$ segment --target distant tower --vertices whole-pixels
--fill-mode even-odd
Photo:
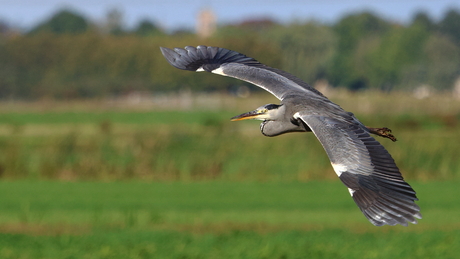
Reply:
[[[114,9],[109,10],[107,14],[106,15],[106,19],[104,29],[106,33],[116,34],[120,34],[123,30],[122,25],[123,27],[123,13],[119,10],[114,8]]]
[[[459,99],[460,101],[460,75],[456,80],[454,84],[453,91],[454,98]]]
[[[203,38],[207,38],[213,34],[215,32],[216,28],[216,17],[213,11],[209,9],[204,9],[199,13],[197,21],[196,30],[199,37]]]

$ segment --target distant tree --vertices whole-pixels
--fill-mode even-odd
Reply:
[[[134,31],[135,34],[141,36],[151,36],[163,34],[163,31],[157,26],[152,22],[148,20],[142,20]]]
[[[227,24],[219,27],[215,33],[214,32],[214,37],[218,38],[233,37],[242,37],[246,38],[251,37],[257,37],[266,33],[272,30],[276,30],[280,26],[273,20],[265,18],[260,19],[248,19],[238,23]]]
[[[219,26],[215,33],[213,35],[214,38],[221,38],[236,37],[240,37],[244,38],[251,37],[255,36],[255,35],[254,31],[250,31],[244,28],[238,26],[232,25],[221,25],[223,26]]]
[[[412,20],[411,26],[420,26],[424,28],[425,30],[430,31],[434,30],[436,26],[434,22],[432,20],[428,15],[427,13],[423,12],[419,12],[415,14]]]
[[[460,44],[460,14],[458,10],[450,9],[446,14],[439,24],[439,28],[440,32],[446,35],[452,39],[452,40],[458,44]]]
[[[335,30],[339,37],[339,49],[353,49],[358,41],[364,37],[366,37],[371,34],[376,35],[380,35],[386,32],[391,28],[391,24],[372,13],[368,12],[362,12],[364,13],[355,14],[347,16],[340,20],[334,27]]]
[[[179,36],[185,37],[190,36],[194,36],[195,34],[192,29],[186,28],[180,28],[173,31],[171,35],[174,36],[180,37]]]
[[[86,32],[89,28],[89,24],[85,18],[81,15],[69,10],[62,10],[55,14],[48,20],[40,24],[36,27],[31,30],[30,33],[34,34],[42,32],[49,32],[57,34],[77,34]]]
[[[277,24],[274,20],[267,18],[262,18],[258,19],[248,19],[241,22],[237,24],[234,26],[239,27],[247,30],[256,31],[260,31],[268,29],[273,27],[277,25]]]
[[[0,21],[0,37],[6,35],[9,31],[10,29],[7,23],[1,20]]]
[[[368,87],[367,82],[362,76],[360,71],[358,71],[354,65],[354,56],[358,46],[360,46],[359,42],[366,38],[378,37],[384,34],[391,29],[391,24],[388,22],[369,12],[364,12],[347,16],[342,19],[336,24],[333,27],[338,37],[337,51],[331,66],[329,69],[329,77],[333,85],[343,85],[352,88],[364,88]]]
[[[429,37],[429,32],[417,25],[406,27],[396,27],[389,31],[384,35],[380,37],[378,45],[371,51],[367,64],[362,68],[372,87],[386,90],[390,90],[398,86],[402,86],[400,83],[404,72],[410,67],[423,61],[423,50],[425,43]],[[404,87],[409,88],[406,84]]]
[[[307,82],[314,83],[314,81],[325,76],[325,71],[335,53],[337,45],[337,38],[333,31],[330,27],[313,22],[303,23],[305,24],[297,23],[286,25],[279,25],[270,29],[262,34],[268,42],[276,44],[279,48],[282,64],[282,68],[296,75]]]
[[[426,59],[424,64],[426,68],[425,78],[425,82],[437,89],[441,90],[452,89],[454,82],[460,75],[460,46],[452,41],[449,37],[435,34],[429,38],[424,47],[423,51]]]

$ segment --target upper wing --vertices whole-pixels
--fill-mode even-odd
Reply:
[[[286,72],[263,65],[256,60],[234,51],[222,48],[202,46],[194,47],[188,46],[184,49],[180,48],[171,49],[160,47],[162,53],[169,63],[175,67],[180,69],[200,72],[205,71],[226,76],[232,77],[249,82],[264,89],[272,94],[279,99],[282,100],[285,96],[294,92],[309,93],[323,96],[321,93],[298,78]]]
[[[344,121],[316,115],[309,115],[298,113],[297,118],[302,120],[313,132],[322,144],[328,155],[334,169],[341,180],[348,188],[355,202],[370,222],[377,226],[399,224],[407,226],[407,222],[417,223],[416,217],[421,219],[420,208],[413,202],[417,200],[415,192],[409,184],[405,182],[394,161],[391,156],[383,146],[373,138],[354,120]]]

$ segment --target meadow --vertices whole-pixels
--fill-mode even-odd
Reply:
[[[259,133],[258,121],[230,122],[229,118],[275,100],[264,94],[245,99],[220,95],[192,96],[172,96],[136,103],[108,100],[85,102],[54,102],[24,103],[8,102],[0,104],[0,238],[0,258],[457,258],[460,245],[460,198],[457,194],[460,181],[460,164],[458,157],[460,106],[458,101],[447,95],[437,95],[419,101],[408,94],[355,93],[338,92],[326,94],[344,108],[354,112],[366,125],[391,128],[398,139],[395,143],[385,139],[379,139],[394,157],[405,178],[416,189],[423,217],[416,226],[375,227],[366,220],[334,173],[324,151],[312,134],[289,134],[273,138],[264,137]]]
[[[225,181],[150,183],[136,181],[130,182],[67,182],[5,181],[0,183],[0,202],[2,209],[0,220],[0,258],[7,258],[454,258],[458,255],[460,242],[459,207],[460,198],[456,195],[458,182],[413,183],[418,192],[424,217],[418,225],[389,227],[375,227],[368,223],[350,198],[345,188],[338,181],[302,182],[229,182]]]

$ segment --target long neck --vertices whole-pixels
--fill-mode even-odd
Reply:
[[[290,115],[286,114],[286,106],[282,105],[277,109],[273,115],[274,120],[266,120],[260,124],[260,129],[263,135],[272,137],[273,136],[277,136],[285,133],[292,132],[302,132],[307,131],[302,124],[298,124],[292,121],[293,118]]]
[[[303,125],[296,125],[290,122],[289,123],[284,123],[277,121],[265,121],[261,123],[260,128],[263,135],[271,137],[277,136],[285,133],[294,132],[305,132],[307,131]]]

